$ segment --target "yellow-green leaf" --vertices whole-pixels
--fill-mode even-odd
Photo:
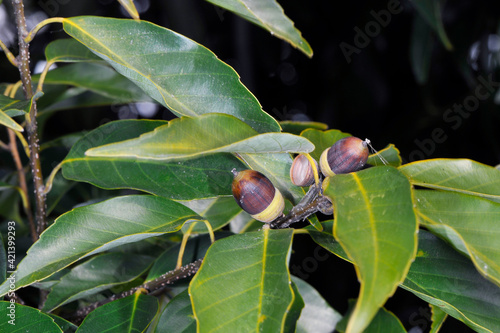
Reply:
[[[415,256],[417,245],[417,225],[412,203],[411,188],[407,178],[394,168],[385,166],[371,168],[355,173],[336,175],[325,180],[325,194],[333,200],[335,221],[333,234],[355,265],[361,288],[359,298],[347,327],[347,333],[361,333],[368,325],[379,309],[404,279]]]

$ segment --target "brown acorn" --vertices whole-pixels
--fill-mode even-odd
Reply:
[[[356,137],[347,137],[342,139],[341,139],[323,152],[320,158],[320,168],[325,177],[332,176],[336,174],[340,174],[354,172],[360,170],[365,164],[369,156],[368,144],[366,140],[362,140]]]
[[[268,178],[258,171],[252,170],[245,170],[238,172],[233,168],[234,178],[232,184],[232,189],[233,195],[239,206],[257,220],[267,223],[271,222],[281,215],[284,209],[284,200],[280,192],[271,182]]]
[[[314,173],[313,169],[307,157],[303,154],[296,156],[294,160],[290,169],[290,178],[293,184],[297,186],[310,186],[315,182]],[[318,165],[316,161],[314,161],[316,166],[316,170],[318,170]]]

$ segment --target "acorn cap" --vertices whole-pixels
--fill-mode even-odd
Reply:
[[[356,137],[347,137],[337,141],[334,145],[324,151],[320,158],[320,166],[322,173],[326,176],[332,176],[336,174],[340,174],[354,172],[360,170],[366,163],[369,154],[367,142]]]

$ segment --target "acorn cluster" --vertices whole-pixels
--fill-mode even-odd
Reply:
[[[283,214],[284,206],[284,199],[280,192],[264,174],[254,170],[245,170],[238,172],[233,168],[234,179],[232,185],[233,196],[241,208],[250,214],[253,218],[262,222],[269,223],[284,215]],[[320,158],[319,168],[324,177],[330,177],[336,174],[341,174],[353,172],[360,170],[366,164],[369,154],[368,145],[369,141],[360,139],[356,137],[347,137],[337,141],[337,142],[323,152]],[[319,175],[315,175],[315,170],[318,170],[318,164],[315,160],[311,159],[315,165],[314,169],[309,159],[304,155],[298,155],[294,160],[290,170],[290,177],[293,184],[299,186],[309,186],[314,184]]]

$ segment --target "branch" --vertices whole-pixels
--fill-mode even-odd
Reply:
[[[40,162],[39,151],[39,142],[37,130],[37,123],[36,119],[37,111],[37,106],[36,101],[33,101],[30,111],[26,118],[28,138],[30,150],[30,165],[33,177],[36,208],[36,215],[37,229],[34,238],[37,239],[39,234],[45,229],[47,224],[46,219],[46,208],[43,179]],[[15,18],[18,31],[19,55],[17,61],[21,79],[26,97],[29,101],[33,96],[33,90],[30,70],[29,67],[29,45],[24,41],[28,34],[24,13],[24,6],[22,0],[12,0]]]
[[[89,305],[89,306],[80,309],[69,319],[75,323],[80,323],[90,312],[103,305],[118,299],[124,298],[133,294],[139,290],[143,290],[152,295],[156,295],[162,292],[167,285],[172,284],[178,280],[192,276],[197,272],[202,262],[202,259],[198,259],[192,263],[168,272],[162,275],[156,279],[118,294],[113,295],[106,299]]]

